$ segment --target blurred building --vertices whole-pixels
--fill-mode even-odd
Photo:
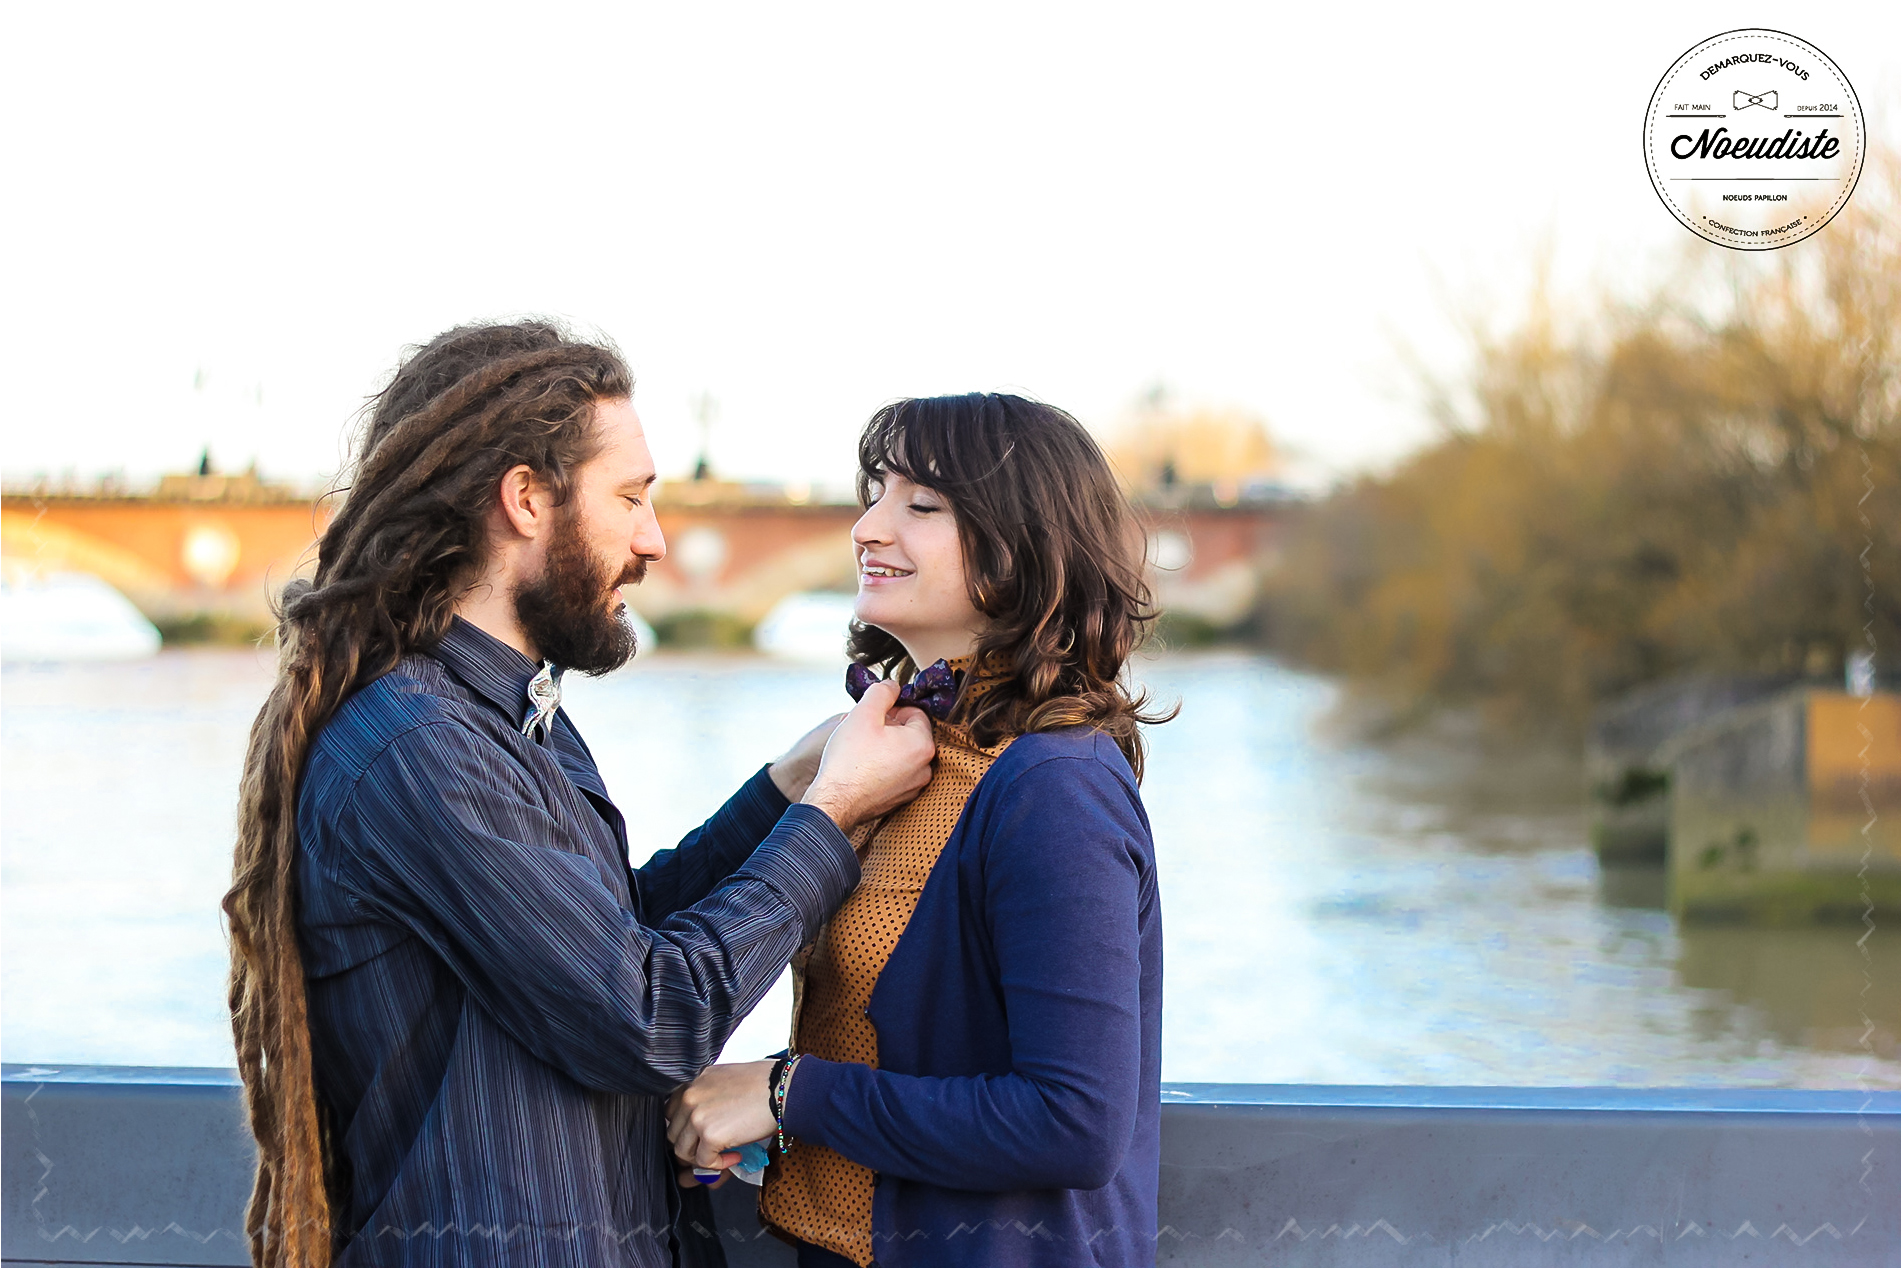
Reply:
[[[1114,431],[1105,449],[1129,491],[1141,504],[1170,506],[1199,505],[1230,507],[1287,500],[1293,496],[1286,482],[1286,464],[1261,419],[1238,410],[1204,407],[1175,409],[1160,390],[1151,392],[1138,409]]]
[[[1146,525],[1151,579],[1173,637],[1208,636],[1241,629],[1259,609],[1264,582],[1278,564],[1285,516],[1299,497],[1286,481],[1285,463],[1262,420],[1239,410],[1174,406],[1163,389],[1152,390],[1111,436],[1105,449]]]

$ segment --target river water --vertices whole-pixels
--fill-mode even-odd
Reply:
[[[1154,730],[1145,796],[1156,835],[1165,928],[1165,1077],[1174,1081],[1546,1085],[1752,1085],[1833,1088],[1898,1087],[1897,937],[1893,928],[1775,930],[1678,927],[1665,911],[1657,872],[1604,874],[1591,853],[1575,767],[1550,755],[1492,754],[1445,737],[1383,746],[1331,738],[1335,688],[1251,655],[1170,655],[1142,664],[1140,677],[1182,716]],[[184,649],[125,664],[7,665],[0,672],[0,904],[0,1055],[9,1061],[229,1066],[222,988],[226,958],[216,905],[227,881],[235,789],[247,728],[271,678],[268,653]],[[601,681],[569,680],[568,705],[630,822],[638,854],[669,845],[809,724],[845,705],[837,667],[756,657],[644,654],[629,669]],[[756,1057],[782,1044],[789,995],[783,982],[728,1044],[732,1057]]]

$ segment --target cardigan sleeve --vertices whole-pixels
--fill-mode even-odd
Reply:
[[[812,1139],[879,1173],[961,1190],[1096,1189],[1115,1177],[1134,1134],[1141,1074],[1140,913],[1150,838],[1132,782],[1100,760],[1068,755],[1051,757],[1016,775],[984,827],[984,906],[1008,1023],[1011,1069],[1001,1073],[948,1078],[905,1075],[856,1064],[802,1057],[788,1095],[784,1121],[789,1135]]]

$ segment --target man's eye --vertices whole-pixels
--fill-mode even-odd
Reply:
[[[642,498],[635,496],[623,496],[629,503],[631,508],[641,506],[643,502]]]

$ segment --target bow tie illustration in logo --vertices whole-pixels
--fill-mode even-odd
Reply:
[[[1760,94],[1749,94],[1740,90],[1733,93],[1733,109],[1741,111],[1752,106],[1759,106],[1774,112],[1778,107],[1778,94],[1775,90]]]

